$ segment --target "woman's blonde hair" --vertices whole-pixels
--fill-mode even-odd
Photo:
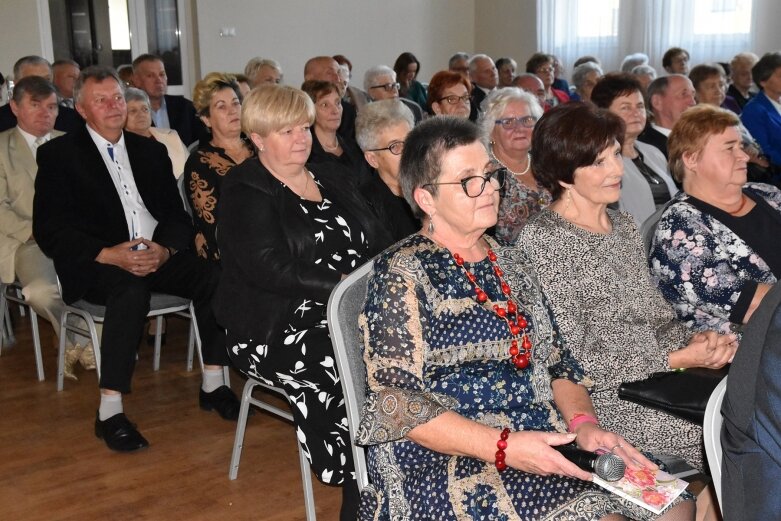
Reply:
[[[739,126],[740,121],[734,113],[728,110],[709,105],[700,104],[686,110],[675,124],[668,138],[668,164],[674,179],[680,183],[684,181],[686,171],[683,159],[685,155],[697,155],[701,154],[711,136],[718,135],[724,132],[727,128]]]
[[[243,103],[241,121],[243,131],[247,134],[256,133],[263,137],[268,136],[271,132],[279,130],[285,127],[305,122],[312,126],[315,119],[315,107],[310,97],[299,89],[286,85],[266,84],[255,88],[249,93]]]
[[[226,88],[231,88],[241,100],[240,92],[236,78],[233,74],[215,72],[211,72],[201,80],[197,82],[193,90],[192,100],[196,113],[200,116],[209,116],[209,109],[212,96],[217,92]]]

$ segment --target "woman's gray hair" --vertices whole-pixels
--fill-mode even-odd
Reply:
[[[276,60],[259,57],[254,57],[249,60],[244,69],[244,74],[248,79],[250,83],[253,81],[255,76],[260,69],[265,66],[276,70],[282,76],[282,69],[280,64]]]
[[[485,140],[489,141],[497,120],[501,118],[508,104],[515,102],[521,102],[526,103],[529,108],[530,114],[539,120],[543,114],[543,109],[534,95],[517,87],[505,87],[491,92],[481,104],[482,109],[482,113],[477,123],[482,133]]]
[[[572,75],[572,84],[578,89],[582,86],[590,72],[596,72],[600,77],[604,75],[601,66],[593,62],[585,62],[574,68]]]
[[[370,89],[373,85],[376,78],[380,76],[389,75],[392,77],[392,81],[396,82],[396,74],[393,69],[385,65],[377,65],[367,70],[364,76],[364,89],[371,97],[371,91]]]
[[[128,103],[132,101],[140,101],[144,102],[147,106],[151,108],[150,100],[146,92],[140,89],[132,87],[127,87],[125,91],[125,101]]]
[[[363,151],[379,148],[383,145],[378,142],[378,134],[387,128],[402,123],[406,123],[410,129],[414,128],[414,115],[406,105],[398,99],[389,99],[368,103],[358,114],[356,121],[356,140]]]
[[[628,54],[623,60],[620,67],[621,72],[630,73],[633,69],[639,65],[649,64],[649,58],[647,54],[638,52],[639,53]]]
[[[634,76],[649,75],[652,80],[657,78],[657,73],[655,69],[651,66],[647,64],[642,64],[644,65],[639,65],[635,67],[631,70],[631,74],[636,75]]]

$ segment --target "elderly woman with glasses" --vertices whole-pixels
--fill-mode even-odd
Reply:
[[[543,112],[535,96],[514,87],[494,90],[483,103],[484,110],[478,123],[489,142],[489,152],[493,160],[507,169],[507,179],[501,200],[495,234],[498,239],[508,244],[513,243],[521,229],[530,218],[551,202],[550,193],[538,184],[532,169],[531,154],[533,128]]]
[[[545,90],[545,103],[544,110],[571,101],[568,93],[555,88],[553,85],[555,81],[555,68],[553,59],[550,55],[542,53],[535,53],[529,59],[526,64],[526,72],[534,74],[538,76],[542,82]]]
[[[472,85],[469,79],[462,74],[451,71],[438,71],[431,79],[428,88],[428,97],[426,106],[431,114],[438,115],[450,115],[468,118],[470,114],[470,96]]]
[[[599,426],[587,390],[591,383],[562,341],[541,291],[520,250],[497,243],[484,232],[496,223],[503,170],[490,160],[478,127],[463,118],[437,117],[420,124],[407,136],[399,173],[405,197],[424,224],[420,231],[383,252],[375,261],[360,323],[369,385],[358,442],[366,446],[372,487],[363,493],[360,519],[383,520],[396,519],[481,520],[486,519],[585,520],[612,519],[651,519],[656,517],[591,483],[591,477],[552,448],[575,441],[584,450],[611,449],[632,469],[655,466],[625,440]],[[683,501],[667,510],[678,520],[690,519],[691,502]]]
[[[400,85],[397,81],[396,76],[396,72],[391,68],[384,65],[378,65],[367,70],[364,76],[364,88],[372,101],[399,98],[399,93]],[[415,118],[415,124],[419,123],[424,117],[423,110],[420,105],[409,99],[401,97],[401,101],[412,111]]]
[[[575,67],[572,76],[572,83],[574,87],[574,91],[571,95],[571,101],[582,101],[586,102],[591,100],[591,93],[594,87],[603,75],[602,68],[597,64],[593,62],[585,62]]]

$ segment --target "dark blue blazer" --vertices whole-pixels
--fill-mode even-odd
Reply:
[[[775,165],[781,165],[781,115],[764,92],[760,92],[746,104],[741,115],[742,122],[760,146],[764,154],[769,157],[771,163]]]

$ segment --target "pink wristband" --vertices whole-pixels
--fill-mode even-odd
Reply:
[[[576,428],[580,425],[584,423],[592,423],[598,425],[599,423],[596,417],[590,415],[579,413],[574,415],[572,419],[569,423],[569,427],[568,428],[569,432],[574,433]]]

